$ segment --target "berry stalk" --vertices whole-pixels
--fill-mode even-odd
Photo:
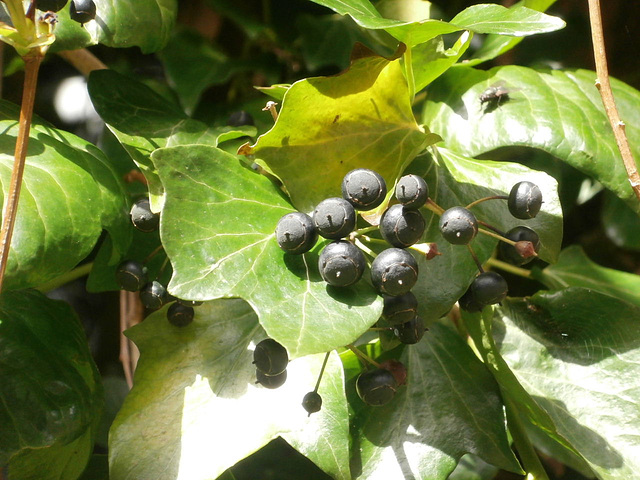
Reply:
[[[360,350],[352,344],[345,346],[354,353],[365,365],[368,364],[372,365],[377,368],[381,368],[380,364],[378,363],[366,354]]]
[[[469,209],[483,202],[490,200],[498,200],[496,199],[502,200],[506,200],[510,197],[503,195],[497,195],[495,196],[491,196],[482,198],[475,201],[467,205],[465,208]]]

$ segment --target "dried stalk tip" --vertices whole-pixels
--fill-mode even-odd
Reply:
[[[442,254],[438,249],[437,243],[423,243],[419,244],[414,244],[410,249],[415,250],[425,255],[426,260],[430,260]]]
[[[529,258],[537,255],[533,243],[529,241],[517,241],[514,246],[519,255],[523,258]]]

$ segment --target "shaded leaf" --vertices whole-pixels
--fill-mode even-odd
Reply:
[[[534,272],[534,277],[553,288],[558,289],[569,287],[580,287],[592,289],[600,293],[612,296],[640,307],[640,276],[600,266],[591,261],[579,246],[574,245],[562,251],[557,263],[549,266],[540,272]]]
[[[91,452],[96,425],[101,413],[103,398],[99,375],[88,348],[82,326],[70,307],[62,302],[51,300],[35,290],[5,292],[0,298],[0,403],[0,464],[6,464],[12,454],[10,469],[16,468],[16,478],[36,478],[27,474],[39,466],[43,475],[43,466],[52,461],[50,478],[71,478],[73,469],[79,466],[81,472]],[[66,465],[74,457],[75,467]]]
[[[636,211],[640,213],[640,206],[631,188],[597,90],[594,85],[595,73],[586,70],[564,71],[538,70],[515,66],[507,66],[484,71],[467,68],[453,68],[431,85],[422,120],[436,133],[440,134],[448,148],[469,156],[476,156],[504,146],[518,145],[538,148],[545,151],[597,180],[623,200]],[[637,106],[640,102],[640,93],[619,81],[611,80],[621,117],[627,122],[626,131],[636,157],[640,156],[635,139],[640,139],[640,114]],[[482,105],[479,98],[485,89],[500,82],[510,91],[508,100]]]
[[[601,221],[607,235],[616,246],[633,250],[640,251],[640,219],[637,213],[615,196],[609,194],[605,196],[605,200],[601,215]]]
[[[352,169],[364,167],[377,171],[391,186],[404,167],[427,145],[436,141],[436,137],[422,131],[416,123],[411,110],[408,89],[399,60],[391,61],[381,57],[367,57],[354,62],[349,70],[339,76],[310,78],[296,82],[287,90],[277,121],[272,129],[260,137],[254,146],[243,148],[241,153],[254,155],[265,161],[268,166],[284,183],[295,207],[300,211],[309,212],[324,198],[340,196],[342,178]]]
[[[447,480],[489,480],[494,478],[498,472],[497,468],[485,462],[477,456],[470,454],[465,454],[461,459],[453,472],[447,478]]]
[[[126,216],[128,205],[122,184],[105,155],[95,146],[67,132],[55,129],[42,120],[34,118],[31,129],[17,218],[7,265],[6,288],[16,289],[38,286],[72,269],[90,253],[105,228],[110,233],[112,250],[104,253],[111,261],[127,249],[131,238]],[[18,129],[19,108],[8,102],[0,102],[0,176],[3,196],[7,196],[14,159],[14,152]]]
[[[505,429],[503,408],[497,385],[491,375],[459,336],[450,328],[441,324],[433,324],[420,343],[405,349],[400,359],[408,369],[407,386],[400,388],[392,401],[383,407],[367,407],[357,398],[352,405],[356,412],[354,423],[357,439],[352,465],[360,466],[353,472],[359,477],[368,479],[411,478],[447,479],[464,453],[473,453],[496,466],[517,472],[521,469],[510,448]]]
[[[529,300],[508,300],[497,310],[493,322],[494,344],[487,335],[490,328],[485,322],[484,335],[479,335],[476,319],[467,323],[476,344],[501,385],[503,393],[515,399],[519,410],[556,441],[583,458],[602,480],[628,478],[638,471],[639,423],[638,392],[640,337],[640,308],[610,296],[585,288],[572,287],[563,290],[536,294]]]
[[[471,209],[477,218],[505,231],[522,224],[529,226],[539,234],[541,242],[540,257],[548,261],[555,261],[560,249],[562,234],[562,220],[560,204],[557,194],[555,180],[545,173],[532,170],[519,164],[470,159],[456,154],[440,147],[435,160],[427,156],[419,157],[406,172],[422,175],[429,185],[431,198],[444,209],[456,206],[465,206],[478,199],[494,195],[507,195],[515,183],[525,179],[535,182],[542,188],[544,201],[542,209],[536,218],[525,221],[510,216],[505,200],[484,201]],[[427,225],[423,241],[436,243],[441,254],[428,261],[422,256],[418,256],[420,275],[418,282],[413,291],[419,301],[419,313],[427,321],[432,321],[446,314],[467,288],[477,273],[477,267],[465,246],[449,244],[442,236],[439,229],[439,217],[424,208],[423,212]],[[486,261],[491,255],[498,241],[492,237],[479,233],[471,244],[481,262]]]
[[[115,421],[110,434],[110,471],[112,480],[127,478],[171,478],[195,480],[217,478],[229,467],[280,435],[336,479],[348,479],[348,421],[341,364],[334,353],[329,360],[319,391],[323,398],[323,410],[309,417],[301,405],[303,396],[314,388],[324,355],[309,356],[289,362],[286,384],[274,391],[255,385],[255,369],[252,363],[252,351],[256,343],[266,337],[249,305],[238,298],[207,303],[197,308],[193,323],[184,328],[176,327],[167,322],[165,308],[127,332],[142,351],[133,387]]]
[[[287,255],[278,247],[274,232],[279,219],[293,209],[268,179],[242,166],[236,158],[216,148],[202,145],[190,145],[156,150],[152,156],[167,192],[167,201],[161,217],[162,242],[174,268],[174,274],[169,285],[169,291],[180,298],[202,300],[234,296],[243,298],[251,304],[260,318],[260,322],[270,336],[286,346],[294,357],[310,353],[325,352],[351,342],[376,321],[380,314],[381,301],[368,283],[362,281],[354,286],[341,289],[328,287],[319,274],[317,267],[320,244],[312,251],[303,255]]]
[[[79,49],[100,43],[112,47],[128,47],[139,46],[144,53],[151,53],[161,49],[168,41],[175,24],[178,4],[177,0],[112,0],[108,2],[95,2],[97,11],[95,19],[82,25],[70,19],[68,6],[58,12],[58,23],[55,30],[56,41],[53,46],[53,51]]]

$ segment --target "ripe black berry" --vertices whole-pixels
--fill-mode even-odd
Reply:
[[[293,212],[282,216],[277,225],[275,233],[277,241],[281,249],[292,254],[301,254],[310,250],[315,244],[318,238],[318,234],[312,219],[306,214],[299,212]]]
[[[320,411],[322,404],[322,398],[316,391],[312,391],[305,394],[302,403],[303,408],[310,414]]]
[[[401,177],[396,186],[395,195],[398,201],[407,209],[418,209],[424,205],[429,196],[428,185],[422,177],[410,174]]]
[[[470,287],[471,293],[477,303],[484,306],[498,303],[506,297],[508,289],[507,281],[502,276],[495,272],[483,272],[476,277]]]
[[[458,301],[459,307],[464,310],[470,312],[478,312],[483,309],[483,305],[478,302],[474,297],[471,288],[468,288],[467,290]]]
[[[248,112],[240,110],[242,111],[236,111],[231,114],[228,119],[227,125],[236,127],[248,125],[254,125],[254,119]]]
[[[273,339],[267,338],[256,345],[253,356],[254,360],[253,363],[256,366],[257,370],[269,376],[277,375],[285,371],[289,360],[288,354],[286,348]]]
[[[119,264],[116,270],[116,280],[121,289],[134,292],[139,290],[148,282],[147,275],[147,268],[139,262],[132,260],[126,260]]]
[[[188,325],[193,321],[194,315],[194,308],[182,305],[176,302],[169,307],[167,311],[167,318],[170,323],[175,326],[180,327],[184,327]]]
[[[161,308],[166,301],[167,297],[167,289],[159,282],[154,280],[154,281],[146,284],[140,291],[140,299],[145,307],[153,310]]]
[[[178,303],[179,303],[185,306],[195,307],[199,306],[203,304],[203,301],[188,300],[180,299],[176,299]]]
[[[75,21],[82,24],[86,23],[95,18],[96,14],[96,6],[93,0],[72,0],[70,7],[70,18]]]
[[[148,198],[142,198],[135,202],[132,207],[130,213],[130,217],[133,224],[137,229],[143,232],[152,232],[158,229],[160,216],[158,214],[151,211],[149,200]]]
[[[534,251],[537,253],[540,247],[540,242],[538,234],[533,230],[525,226],[517,226],[507,232],[505,237],[515,242],[522,242],[526,241],[531,242]],[[515,247],[501,241],[498,246],[498,251],[501,258],[511,264],[521,266],[531,261],[535,256],[531,256],[524,258]]]
[[[257,383],[269,389],[274,389],[278,388],[284,384],[287,378],[287,371],[285,370],[277,375],[270,376],[265,374],[259,370],[256,370],[256,383]]]
[[[416,297],[412,292],[397,296],[393,296],[383,295],[384,304],[382,313],[387,322],[393,325],[401,324],[412,320],[417,314],[417,309],[418,303]]]
[[[348,286],[357,282],[361,277],[365,269],[366,263],[363,253],[354,245],[347,241],[339,240],[329,244],[324,248],[319,257],[318,265],[319,271],[323,279],[331,285],[338,286]]]
[[[366,404],[373,406],[381,406],[390,402],[397,391],[398,385],[392,373],[387,370],[381,368],[362,372],[356,381],[356,389],[359,396]]]
[[[412,320],[396,326],[394,328],[394,335],[404,344],[414,344],[419,342],[422,338],[425,332],[425,328],[423,320],[419,316],[415,316]]]
[[[372,263],[371,268],[371,279],[374,286],[379,293],[393,296],[402,295],[410,291],[415,284],[418,278],[418,265],[416,260],[410,253],[405,250],[397,248],[390,248],[381,252]]]
[[[467,244],[474,238],[478,231],[478,226],[476,217],[468,209],[458,206],[447,210],[441,215],[439,226],[441,232],[443,236],[449,243],[457,245],[463,245]]]
[[[380,224],[380,231],[384,239],[389,243],[395,247],[404,248],[417,243],[421,238],[424,232],[425,226],[425,222],[421,213],[417,210],[408,209],[399,203],[388,208],[381,217]]]
[[[508,197],[508,207],[511,214],[515,217],[521,219],[527,219],[534,218],[540,210],[542,203],[542,193],[538,186],[531,182],[527,181],[523,181],[514,185]]]
[[[342,194],[343,198],[352,204],[356,210],[369,210],[377,207],[383,202],[386,195],[387,190],[385,181],[378,173],[368,169],[361,169],[351,170],[344,178],[342,184]]]
[[[37,0],[37,8],[42,11],[50,11],[57,12],[63,8],[67,3],[68,0]]]
[[[347,201],[342,198],[335,197],[321,201],[313,212],[313,220],[318,233],[325,238],[332,239],[339,239],[344,237],[350,233],[355,228],[356,222],[356,212],[352,205]]]

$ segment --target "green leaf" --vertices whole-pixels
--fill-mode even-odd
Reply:
[[[19,205],[7,267],[6,288],[15,289],[37,286],[65,273],[73,268],[90,253],[105,228],[110,233],[112,252],[106,252],[111,261],[128,248],[131,233],[126,216],[128,206],[122,183],[105,155],[95,146],[67,132],[55,129],[42,120],[35,118],[32,123]],[[8,102],[0,102],[0,176],[3,196],[7,196],[14,159],[14,152],[18,129],[19,108]]]
[[[527,225],[539,234],[541,242],[540,257],[551,262],[555,261],[560,249],[562,234],[562,220],[560,203],[557,195],[555,179],[544,173],[532,170],[519,164],[470,159],[456,154],[440,147],[436,159],[425,156],[419,157],[405,173],[413,173],[423,176],[429,185],[431,198],[444,209],[456,206],[465,206],[478,199],[495,195],[507,195],[515,183],[526,178],[538,184],[543,192],[544,203],[541,211],[536,218],[525,221],[519,220],[511,216],[504,200],[493,200],[480,203],[472,209],[477,218],[505,231],[521,224]],[[439,217],[422,208],[428,226],[422,240],[436,243],[441,255],[427,261],[421,255],[419,259],[420,277],[413,291],[419,300],[419,313],[427,321],[433,321],[446,314],[465,291],[477,273],[477,267],[467,250],[466,246],[452,245],[443,238],[439,230]],[[487,261],[498,242],[492,237],[479,233],[471,244],[481,262]]]
[[[87,466],[78,480],[109,480],[108,461],[108,456],[105,454],[93,454],[90,458]]]
[[[412,62],[415,86],[415,92],[419,91],[432,82],[458,61],[461,56],[465,53],[471,42],[473,35],[465,31],[460,36],[451,48],[445,48],[443,39],[438,37],[427,42],[414,47],[412,51]]]
[[[637,451],[640,447],[640,438],[637,433],[640,425],[640,410],[638,402],[638,379],[640,375],[640,326],[637,320],[640,316],[639,307],[589,289],[572,287],[564,290],[537,294],[529,300],[507,300],[495,315],[493,328],[499,352],[517,380],[532,397],[526,404],[533,410],[542,408],[553,421],[553,427],[547,433],[579,454],[602,480],[632,478],[640,467]],[[507,384],[497,377],[508,395],[512,395],[512,384]]]
[[[282,387],[272,391],[255,384],[255,369],[252,363],[252,351],[256,343],[266,337],[249,305],[240,299],[227,299],[208,303],[196,308],[194,322],[186,327],[176,327],[167,322],[165,308],[127,332],[141,350],[134,387],[128,396],[111,429],[109,450],[111,479],[136,478],[188,478],[192,480],[217,478],[229,467],[280,435],[334,478],[348,480],[348,414],[345,400],[342,368],[337,355],[331,354],[318,392],[323,396],[323,410],[309,417],[301,405],[302,397],[314,388],[325,355],[320,354],[291,361],[287,368],[287,380]]]
[[[108,2],[95,2],[97,11],[95,19],[83,25],[70,19],[68,6],[58,12],[58,23],[55,30],[56,41],[52,47],[54,51],[79,49],[100,43],[112,47],[130,47],[137,46],[145,53],[151,53],[159,50],[167,43],[175,25],[178,4],[177,0],[112,0]]]
[[[519,145],[541,149],[599,181],[639,213],[640,205],[631,188],[597,90],[594,85],[595,73],[586,70],[564,71],[536,70],[515,65],[483,71],[467,68],[453,68],[431,85],[422,120],[433,131],[441,135],[448,148],[471,157],[505,146]],[[612,85],[621,116],[627,124],[626,130],[635,157],[640,157],[640,114],[637,107],[640,103],[640,92],[612,78]],[[501,83],[510,91],[508,100],[481,105],[479,97],[487,87]]]
[[[238,65],[231,61],[226,54],[214,46],[195,31],[183,29],[175,33],[171,40],[163,50],[159,52],[159,56],[163,63],[169,80],[173,85],[180,98],[183,107],[187,113],[192,113],[197,105],[203,92],[209,87],[226,82],[237,70]]]
[[[144,174],[148,182],[153,211],[161,211],[164,192],[149,155],[156,149],[171,145],[204,143],[216,146],[221,141],[229,139],[234,131],[240,136],[247,134],[245,127],[235,128],[224,127],[210,130],[204,123],[188,118],[180,108],[165,99],[143,84],[110,70],[93,71],[89,78],[88,89],[95,108]]]
[[[574,245],[562,251],[557,263],[549,266],[540,272],[534,272],[534,277],[554,288],[559,289],[569,287],[579,287],[588,288],[603,294],[612,296],[640,307],[640,276],[600,266],[591,261],[579,246]]]
[[[637,213],[615,196],[610,194],[606,195],[600,219],[607,235],[613,242],[616,246],[637,251],[640,250],[640,221]]]
[[[487,36],[479,49],[475,51],[471,58],[466,60],[464,64],[457,65],[473,66],[492,59],[512,49],[522,41],[524,37],[512,37],[496,34],[491,34]],[[530,9],[543,12],[549,8],[556,0],[524,0],[523,5]]]
[[[377,171],[391,186],[404,168],[425,146],[436,141],[436,137],[425,132],[416,124],[411,108],[408,89],[399,60],[391,61],[381,57],[367,57],[355,61],[347,72],[337,76],[312,78],[298,81],[287,90],[277,121],[272,129],[260,137],[254,146],[244,148],[241,153],[255,155],[266,162],[268,166],[283,182],[296,209],[309,213],[324,198],[339,196],[343,176],[352,169],[366,167]]]
[[[6,464],[11,456],[10,469],[16,468],[16,478],[36,478],[24,474],[37,466],[42,469],[37,477],[43,479],[46,463],[51,462],[51,478],[71,478],[74,467],[65,464],[71,460],[81,467],[75,478],[82,470],[91,453],[96,424],[100,417],[103,400],[100,378],[87,345],[83,328],[70,307],[65,303],[52,300],[33,290],[5,292],[0,298],[0,414],[0,464]]]
[[[485,462],[477,456],[470,454],[465,454],[460,461],[453,472],[449,476],[447,480],[490,480],[494,478],[498,472],[497,468]]]
[[[548,15],[519,5],[509,8],[494,4],[482,4],[469,7],[461,12],[452,19],[451,23],[477,33],[507,35],[516,37],[559,30],[565,26],[565,22],[559,18]]]
[[[167,201],[161,217],[162,242],[174,268],[174,274],[168,287],[170,292],[180,298],[202,300],[235,296],[243,298],[253,306],[268,335],[286,346],[293,357],[327,351],[352,342],[378,319],[381,309],[381,301],[370,285],[362,281],[352,287],[341,289],[327,287],[317,271],[320,243],[313,251],[303,255],[284,254],[275,240],[274,230],[281,216],[293,210],[277,189],[263,176],[241,166],[236,158],[216,148],[202,145],[190,145],[156,150],[152,156],[167,192]]]
[[[474,5],[466,9],[459,14],[449,23],[437,20],[428,19],[417,22],[409,22],[387,19],[383,18],[368,0],[311,0],[316,3],[328,7],[342,15],[349,15],[361,26],[367,29],[383,29],[401,42],[410,47],[426,42],[438,36],[466,29],[481,33],[497,33],[505,35],[521,36],[552,31],[562,28],[565,23],[561,20],[521,6],[516,6],[508,9],[499,5],[490,4]]]
[[[353,423],[357,433],[357,442],[352,463],[360,467],[355,470],[356,476],[367,479],[412,478],[446,479],[464,453],[473,453],[496,466],[517,472],[521,469],[510,448],[505,429],[503,408],[497,385],[491,375],[466,344],[450,327],[438,323],[432,325],[421,342],[404,350],[400,360],[408,370],[407,386],[400,388],[392,401],[383,407],[366,407],[360,399],[354,399],[355,418]]]

